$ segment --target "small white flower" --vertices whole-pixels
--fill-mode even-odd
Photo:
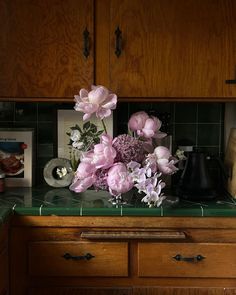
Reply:
[[[78,149],[82,148],[83,144],[83,142],[80,142],[74,141],[72,144],[73,147],[77,149]]]
[[[66,167],[61,167],[63,168],[57,168],[56,172],[59,177],[61,178],[65,176],[66,174],[67,176],[67,171]]]
[[[78,142],[80,139],[81,135],[79,131],[80,130],[72,130],[70,135],[70,139],[74,142]]]

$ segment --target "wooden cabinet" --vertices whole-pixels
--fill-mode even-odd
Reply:
[[[4,0],[0,0],[0,96],[1,100],[26,100],[31,98],[35,100],[42,100],[73,101],[74,94],[77,94],[80,88],[90,86],[93,82],[94,55],[93,48],[93,26],[94,22],[93,15],[93,0],[69,0],[65,1],[61,0],[16,0],[10,1]]]
[[[0,295],[5,295],[9,294],[8,291],[8,226],[6,225],[0,225]]]
[[[76,294],[91,295],[95,294],[136,295],[229,295],[235,294],[236,286],[236,259],[234,254],[236,249],[236,226],[234,218],[220,218],[142,217],[59,217],[55,216],[43,217],[13,216],[10,240],[10,269],[11,295],[36,294],[46,295],[54,293],[59,295]]]
[[[127,0],[100,0],[97,9],[97,34],[101,36],[97,40],[97,76],[98,82],[106,85],[121,97],[136,100],[143,98],[191,98],[216,99],[236,96],[236,53],[236,39],[235,35],[236,25],[236,2],[232,0],[152,0],[148,1],[142,0],[131,1]],[[226,84],[226,80],[234,80],[227,82],[235,84]],[[106,27],[104,18],[108,22]]]
[[[89,88],[91,84],[102,84],[118,94],[120,100],[160,100],[181,99],[216,100],[233,99],[236,95],[236,39],[235,35],[236,27],[236,4],[234,0],[148,0],[122,0],[65,0],[16,0],[12,1],[0,0],[0,100],[67,101],[73,102],[73,97],[82,87]]]

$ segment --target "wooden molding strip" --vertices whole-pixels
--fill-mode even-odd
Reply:
[[[186,235],[184,232],[172,231],[84,231],[80,234],[81,238],[92,239],[148,239],[152,240],[161,239],[167,239],[182,240],[186,239]]]

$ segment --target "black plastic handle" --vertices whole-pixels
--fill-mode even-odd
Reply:
[[[74,260],[89,260],[95,257],[96,256],[91,255],[93,254],[88,253],[84,255],[80,256],[76,256],[72,255],[69,253],[65,253],[62,257],[66,259],[67,260],[71,259]]]
[[[198,262],[204,259],[205,259],[205,257],[201,255],[200,254],[192,257],[185,257],[180,254],[177,254],[177,255],[173,257],[176,261],[180,261],[191,262]]]
[[[87,28],[86,26],[86,28],[83,32],[83,54],[85,57],[86,59],[89,56],[90,52],[90,47],[89,36],[89,32]]]
[[[118,26],[115,31],[116,38],[115,53],[118,58],[121,54],[122,50],[122,32],[119,27],[120,26]]]

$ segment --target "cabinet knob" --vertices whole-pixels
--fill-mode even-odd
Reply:
[[[66,259],[67,260],[71,259],[74,260],[89,260],[95,257],[96,256],[91,255],[93,254],[88,253],[84,255],[80,256],[76,256],[72,255],[69,253],[65,253],[62,257]]]

